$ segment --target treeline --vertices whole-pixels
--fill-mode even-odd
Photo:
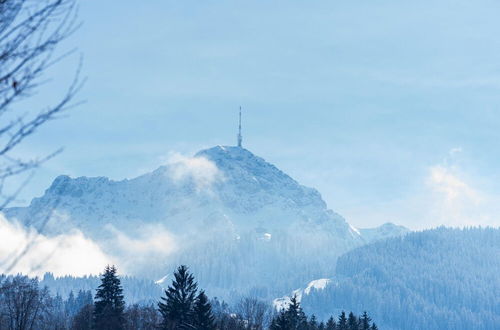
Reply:
[[[309,319],[304,313],[296,296],[292,297],[289,305],[286,310],[281,310],[272,320],[270,326],[270,330],[284,330],[289,329],[312,330],[377,330],[378,328],[375,323],[371,323],[371,319],[365,311],[361,317],[359,317],[350,312],[347,318],[344,310],[338,317],[337,321],[331,316],[326,323],[317,321],[315,315],[312,315]]]
[[[326,322],[319,322],[314,315],[308,317],[303,311],[298,300],[294,296],[287,309],[278,312],[269,304],[255,298],[244,298],[232,307],[216,298],[210,300],[203,290],[199,289],[194,277],[184,265],[176,270],[171,284],[165,291],[157,304],[125,304],[121,279],[117,276],[115,267],[107,267],[100,278],[100,283],[93,298],[91,291],[80,290],[77,294],[71,292],[65,300],[60,295],[52,296],[47,288],[40,287],[38,280],[19,275],[12,277],[1,277],[0,288],[0,329],[17,330],[51,329],[60,330],[146,330],[161,329],[232,330],[370,330],[378,329],[365,312],[360,318],[351,313],[347,316],[343,311],[337,319],[331,318]]]
[[[101,281],[99,276],[91,276],[75,277],[70,275],[59,277],[54,277],[52,273],[47,273],[40,279],[40,287],[47,287],[53,295],[60,295],[63,299],[67,299],[72,292],[81,290],[95,292]],[[121,276],[120,278],[122,286],[125,288],[124,291],[125,300],[127,304],[147,304],[156,301],[163,291],[161,287],[152,280],[126,276]]]

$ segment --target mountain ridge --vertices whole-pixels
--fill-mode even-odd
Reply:
[[[270,281],[265,269],[274,264],[285,277],[292,267],[301,267],[303,271],[289,280],[294,286],[308,279],[327,277],[337,257],[344,252],[377,238],[377,230],[371,231],[369,236],[363,237],[362,232],[349,225],[343,217],[329,209],[317,190],[302,185],[275,166],[245,149],[238,147],[217,146],[197,152],[193,157],[181,157],[150,172],[131,179],[116,181],[103,177],[94,178],[58,176],[41,197],[33,199],[29,206],[4,210],[8,219],[17,219],[24,224],[36,226],[42,224],[47,235],[56,235],[76,228],[97,242],[108,254],[121,256],[122,252],[112,242],[124,237],[130,242],[145,240],[164,231],[169,233],[160,241],[175,245],[176,253],[165,255],[152,267],[142,258],[127,255],[128,263],[127,270],[136,275],[140,269],[139,264],[149,269],[145,274],[156,279],[162,277],[172,265],[185,263],[193,266],[206,286],[227,290],[240,273],[237,269],[227,269],[223,258],[231,258],[236,265],[252,260],[252,266],[241,265],[248,273],[248,277],[238,282],[238,287],[249,289],[262,286],[262,281]],[[156,255],[157,241],[150,252]],[[288,282],[278,288],[290,287]],[[390,228],[383,233],[390,236]],[[401,231],[395,230],[394,235],[400,235]]]

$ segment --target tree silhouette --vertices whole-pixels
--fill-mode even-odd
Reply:
[[[342,311],[340,315],[339,315],[337,327],[338,330],[348,330],[348,328],[347,319],[344,311]]]
[[[348,328],[351,330],[358,330],[359,325],[358,318],[352,313],[354,312],[350,312],[348,318]]]
[[[104,274],[101,275],[101,284],[98,288],[95,298],[94,309],[94,329],[99,330],[119,330],[124,328],[124,308],[125,304],[120,280],[116,274],[116,268],[113,266],[106,266]]]
[[[161,301],[158,303],[158,307],[163,319],[161,326],[161,329],[166,329],[170,330],[177,329],[183,329],[188,328],[191,324],[193,316],[193,310],[196,298],[197,284],[194,279],[193,275],[188,272],[188,268],[182,264],[174,274],[174,279],[171,286],[169,286],[165,292],[165,297],[161,297]]]
[[[198,294],[193,310],[193,320],[192,324],[196,330],[216,330],[215,323],[215,319],[213,315],[211,305],[208,299],[203,290]]]
[[[362,316],[360,320],[360,330],[370,330],[370,325],[371,319],[368,315],[366,311],[365,311]]]

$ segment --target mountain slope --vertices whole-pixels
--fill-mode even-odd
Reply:
[[[6,216],[43,229],[48,234],[56,234],[76,228],[96,241],[109,254],[119,259],[127,272],[137,275],[161,278],[176,265],[183,263],[190,265],[205,286],[223,294],[231,289],[256,291],[259,295],[266,296],[285,290],[312,278],[323,277],[331,273],[336,259],[341,253],[365,243],[366,239],[339,215],[329,209],[316,190],[301,185],[277,168],[243,148],[220,146],[201,151],[191,158],[181,158],[156,170],[131,180],[113,181],[106,178],[71,178],[67,176],[59,176],[41,198],[34,199],[28,207],[5,210]]]
[[[306,311],[313,311],[320,317],[326,317],[341,310],[352,310],[358,313],[367,310],[382,329],[498,329],[500,325],[500,276],[500,229],[487,228],[455,229],[440,228],[408,234],[400,238],[393,238],[360,247],[345,254],[338,259],[336,270],[323,290],[312,290],[308,295],[302,295],[302,303]]]

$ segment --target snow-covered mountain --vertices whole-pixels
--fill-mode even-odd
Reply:
[[[97,178],[58,176],[42,197],[34,199],[28,207],[11,208],[5,211],[6,216],[44,230],[47,235],[60,234],[76,228],[97,242],[106,253],[117,257],[128,272],[158,279],[169,273],[176,264],[183,263],[190,265],[201,283],[217,292],[251,290],[262,296],[276,295],[313,278],[326,277],[332,273],[337,256],[381,235],[401,234],[398,227],[388,227],[384,230],[359,231],[351,226],[339,215],[328,209],[319,192],[314,189],[303,186],[274,166],[243,148],[218,146],[199,152],[192,158],[181,158],[152,172],[130,180],[113,181],[103,177]]]

